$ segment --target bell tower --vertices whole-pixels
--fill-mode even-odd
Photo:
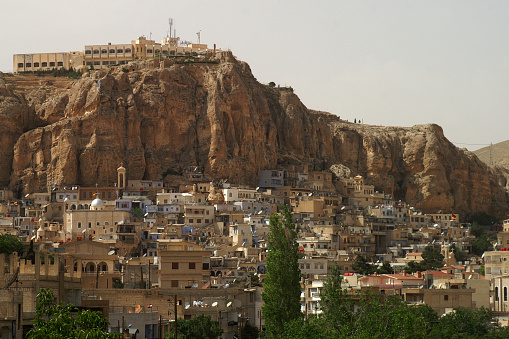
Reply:
[[[125,189],[126,185],[126,170],[123,166],[123,163],[121,163],[121,165],[117,170],[117,185],[118,189]]]

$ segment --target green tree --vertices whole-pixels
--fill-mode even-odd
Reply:
[[[272,82],[272,81],[268,83],[268,86],[272,88],[274,88],[276,86],[275,82]]]
[[[441,254],[440,249],[437,245],[437,247],[429,245],[425,247],[425,248],[421,255],[422,259],[422,263],[424,266],[426,270],[432,269],[436,269],[442,267],[443,265],[444,256]]]
[[[442,317],[437,325],[433,327],[429,337],[436,338],[486,338],[491,333],[495,332],[495,329],[492,324],[492,312],[484,307],[473,311],[460,307]]]
[[[482,234],[481,236],[477,238],[472,241],[472,252],[478,256],[482,255],[485,251],[489,251],[493,250],[493,245],[487,234]]]
[[[450,251],[452,251],[455,257],[456,261],[460,261],[462,262],[468,259],[468,254],[464,251],[462,250],[453,243],[450,247]]]
[[[359,273],[365,275],[369,275],[374,273],[376,269],[375,265],[372,264],[368,262],[367,258],[365,256],[358,254],[360,255],[357,255],[351,267],[352,269],[355,273]]]
[[[142,218],[144,217],[143,210],[142,208],[131,208],[130,212],[133,217],[138,218]]]
[[[7,254],[5,255],[10,255],[15,252],[16,252],[21,255],[23,254],[24,250],[24,249],[23,245],[17,236],[10,234],[1,234],[0,237],[0,253]]]
[[[273,214],[270,219],[270,232],[268,236],[268,255],[266,263],[266,275],[262,297],[264,304],[262,309],[265,320],[266,335],[270,338],[280,338],[284,331],[284,326],[294,320],[302,319],[300,299],[301,290],[300,285],[300,270],[298,262],[299,254],[297,239],[297,229],[293,221],[289,208],[286,205],[282,207],[281,216]]]
[[[323,316],[328,327],[332,327],[332,330],[339,332],[343,329],[348,329],[354,318],[354,306],[352,298],[348,295],[348,291],[343,288],[342,285],[343,278],[340,273],[340,270],[337,264],[334,264],[324,283],[322,291],[320,295],[321,303],[321,308],[323,312]]]
[[[73,304],[56,304],[54,295],[51,289],[43,289],[37,294],[36,301],[36,315],[34,319],[34,328],[28,332],[28,338],[34,339],[61,338],[97,339],[108,338],[117,338],[117,333],[107,333],[108,324],[107,320],[100,313],[87,310],[79,311]]]
[[[412,274],[418,271],[424,271],[427,269],[422,262],[421,262],[412,261],[408,262],[405,268],[405,271],[408,273]]]
[[[210,316],[200,315],[188,320],[184,319],[177,319],[177,333],[179,339],[216,339],[222,335],[223,331],[219,326],[219,324],[217,321],[213,321]],[[173,332],[174,330],[173,323],[170,329],[170,333],[165,333],[165,338],[174,338]]]
[[[377,269],[376,272],[379,274],[392,274],[394,273],[394,269],[393,269],[388,261],[385,261],[382,265],[382,266]]]

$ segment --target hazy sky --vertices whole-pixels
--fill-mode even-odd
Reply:
[[[0,71],[12,72],[12,55],[19,53],[56,52],[83,50],[85,44],[128,43],[143,34],[159,42],[168,33],[168,18],[173,17],[178,36],[182,39],[197,42],[196,32],[201,31],[201,42],[224,49],[230,48],[237,57],[249,63],[254,75],[261,82],[291,85],[307,108],[331,112],[351,121],[361,119],[368,124],[404,126],[427,123],[436,123],[443,126],[446,137],[457,145],[471,150],[509,139],[509,53],[509,1],[397,1],[379,0],[283,1],[203,0],[199,1],[113,0],[62,1],[57,0],[2,0],[0,4],[1,19],[0,24]]]

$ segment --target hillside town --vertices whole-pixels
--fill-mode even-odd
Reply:
[[[129,180],[129,168],[120,165],[117,171],[117,182],[107,187],[62,186],[58,182],[48,183],[47,191],[28,193],[21,200],[9,189],[0,190],[0,233],[17,236],[33,255],[22,254],[0,255],[0,299],[6,307],[0,308],[0,327],[2,335],[12,333],[21,338],[33,325],[36,295],[41,288],[53,289],[58,301],[71,302],[83,309],[98,310],[108,319],[111,332],[128,332],[132,338],[162,338],[176,318],[191,319],[203,314],[218,322],[225,339],[237,336],[247,324],[263,331],[262,298],[270,219],[284,205],[288,205],[298,228],[301,278],[301,311],[307,316],[320,314],[320,293],[326,276],[334,265],[339,266],[345,287],[355,291],[370,289],[381,295],[394,295],[411,304],[427,304],[440,315],[460,306],[469,309],[484,307],[492,310],[501,324],[507,324],[509,317],[508,285],[509,221],[492,226],[491,232],[498,232],[494,250],[475,255],[476,237],[470,224],[464,222],[456,211],[423,212],[365,182],[362,176],[338,175],[328,171],[311,171],[308,167],[261,170],[257,188],[231,183],[227,179],[210,181],[199,166],[191,166],[181,172],[169,171],[163,180]],[[444,255],[437,268],[412,271],[413,264],[423,261],[431,248]]]

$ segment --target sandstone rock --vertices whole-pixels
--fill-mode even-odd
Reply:
[[[218,64],[173,65],[167,68],[154,68],[151,62],[132,63],[109,71],[96,71],[78,81],[38,85],[22,89],[16,78],[0,78],[14,88],[0,93],[0,141],[2,160],[0,164],[0,184],[9,185],[20,193],[44,190],[55,181],[63,185],[112,185],[116,180],[116,168],[123,162],[130,179],[162,179],[162,174],[171,169],[180,171],[191,165],[201,166],[209,179],[227,178],[235,183],[256,185],[259,170],[309,164],[311,170],[324,170],[331,168],[337,176],[363,175],[366,181],[426,211],[485,212],[501,215],[507,211],[506,178],[502,173],[492,171],[472,154],[457,148],[446,139],[441,128],[433,124],[408,127],[384,127],[349,123],[332,114],[308,110],[293,92],[262,85],[255,80],[248,65],[237,60],[229,51],[217,54]]]

